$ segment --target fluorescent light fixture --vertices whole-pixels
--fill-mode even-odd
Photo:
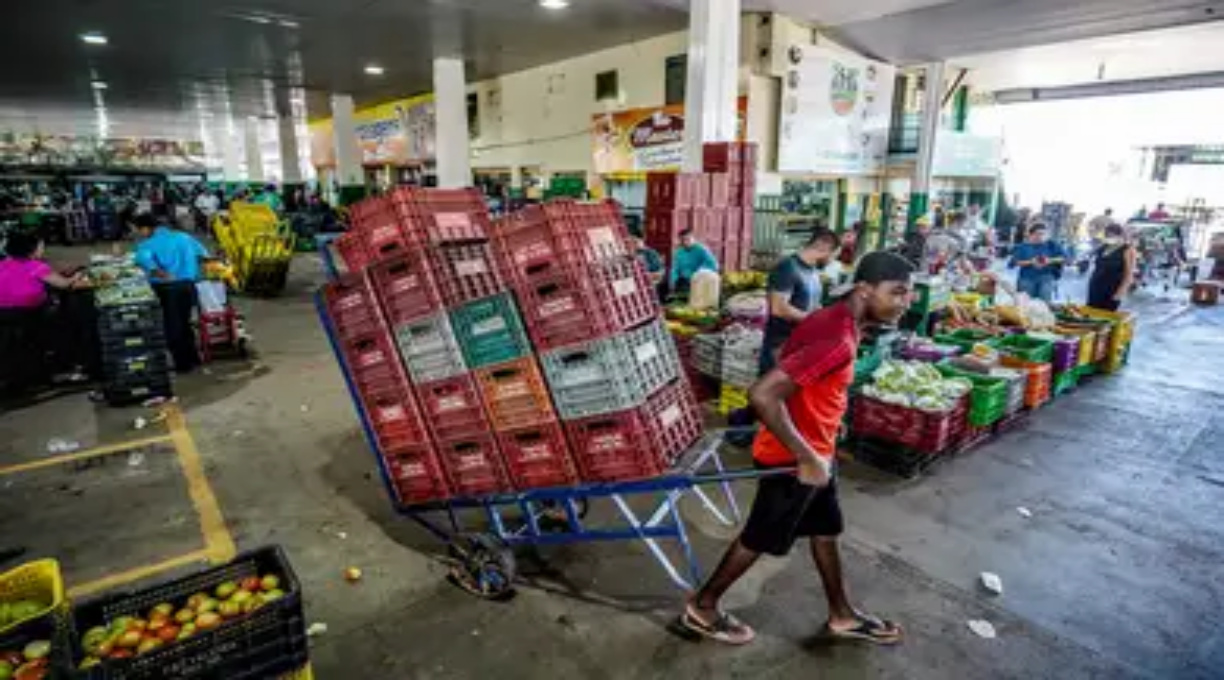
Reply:
[[[96,32],[89,32],[80,35],[81,40],[87,44],[94,45],[108,45],[108,38],[103,34]]]
[[[364,72],[369,75],[380,76],[384,74],[384,68],[381,66],[373,64],[369,64],[364,68]]]
[[[104,90],[108,88],[107,82],[99,81],[91,81],[91,87],[96,90]]]
[[[567,8],[570,4],[570,0],[539,0],[539,5],[545,9],[556,10]]]

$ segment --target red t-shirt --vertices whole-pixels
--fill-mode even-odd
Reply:
[[[778,367],[798,385],[798,389],[787,402],[789,414],[801,436],[823,457],[832,458],[836,452],[836,441],[848,403],[848,391],[853,381],[858,342],[858,330],[847,304],[836,304],[811,315],[799,324],[781,350]],[[769,430],[763,430],[755,439],[753,453],[755,460],[765,465],[780,466],[795,464],[796,458]]]

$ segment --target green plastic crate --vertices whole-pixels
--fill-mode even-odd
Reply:
[[[1001,378],[994,378],[963,370],[945,362],[937,365],[938,370],[946,377],[964,378],[970,380],[974,386],[970,394],[970,408],[968,416],[969,424],[974,427],[984,427],[992,424],[1003,418],[1007,411],[1009,392],[1008,380]]]
[[[511,293],[503,293],[461,305],[450,312],[451,324],[468,368],[476,369],[517,359],[531,353],[530,345]]]
[[[963,352],[968,353],[972,350],[973,346],[980,343],[992,344],[997,337],[983,331],[972,329],[957,329],[947,333],[936,335],[933,339],[939,343],[959,347]]]
[[[1052,387],[1054,395],[1061,395],[1075,388],[1078,384],[1079,375],[1076,369],[1072,369],[1055,375]]]
[[[1005,336],[991,343],[992,346],[1017,359],[1034,363],[1051,363],[1053,355],[1053,342],[1030,337],[1023,334]]]

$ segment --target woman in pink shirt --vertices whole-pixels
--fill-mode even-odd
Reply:
[[[57,273],[41,259],[43,254],[43,243],[35,235],[18,232],[8,236],[5,246],[6,259],[0,261],[0,309],[35,309],[43,306],[47,300],[47,286],[67,290],[82,286],[83,276],[65,277]]]

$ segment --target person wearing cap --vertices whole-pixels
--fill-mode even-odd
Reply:
[[[756,497],[742,533],[726,552],[712,577],[687,601],[679,622],[693,632],[727,644],[747,644],[756,637],[752,628],[719,607],[724,593],[748,571],[762,553],[784,557],[798,538],[809,537],[811,553],[824,587],[829,612],[824,632],[831,637],[887,644],[899,643],[903,633],[897,624],[859,611],[851,605],[843,579],[838,539],[845,525],[838,501],[835,469],[836,439],[846,410],[860,335],[870,326],[895,324],[908,309],[913,266],[897,254],[876,251],[863,257],[856,268],[853,286],[843,299],[803,319],[782,348],[777,366],[756,382],[750,390],[750,400],[765,428],[753,442],[754,463],[766,473],[759,479]]]
[[[686,296],[690,289],[693,276],[699,272],[705,270],[717,273],[719,269],[719,265],[715,257],[707,247],[696,240],[690,228],[680,233],[680,247],[673,253],[669,279],[669,287],[673,295]]]

